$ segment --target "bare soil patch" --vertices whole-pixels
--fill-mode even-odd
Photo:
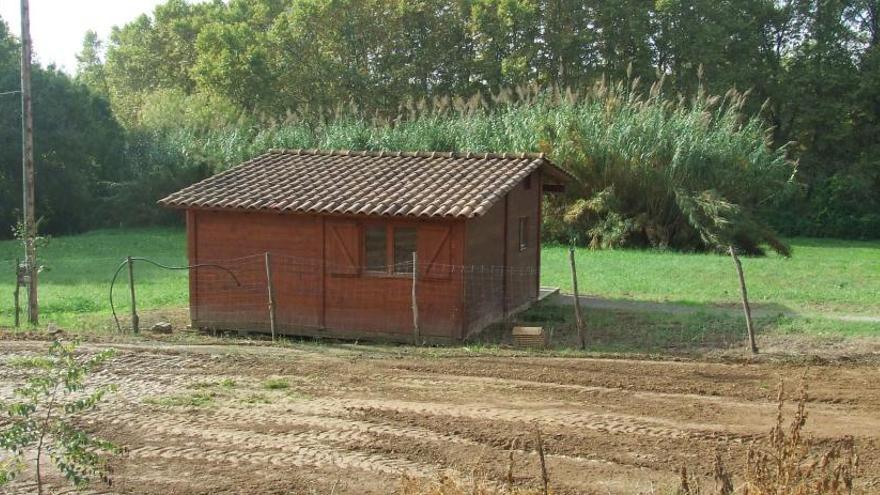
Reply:
[[[737,364],[525,357],[433,357],[429,355],[363,352],[348,346],[302,346],[294,348],[200,345],[120,345],[118,357],[94,381],[119,384],[119,393],[89,418],[92,430],[128,448],[128,456],[117,460],[113,487],[93,486],[94,491],[112,493],[198,494],[207,493],[393,493],[404,475],[432,478],[445,474],[466,479],[475,475],[503,482],[512,447],[518,484],[536,486],[539,469],[532,432],[538,424],[544,435],[554,493],[661,493],[677,484],[677,468],[686,464],[691,472],[709,476],[716,450],[735,473],[742,465],[749,442],[767,432],[774,421],[776,385],[785,379],[792,393],[801,376],[806,375],[810,394],[807,429],[819,442],[847,434],[854,435],[864,470],[856,488],[863,494],[880,491],[880,368],[870,365]],[[46,343],[0,341],[0,397],[5,397],[22,377],[21,371],[6,365],[10,357],[42,350]],[[29,485],[23,482],[12,490],[26,493]],[[288,386],[267,387],[268,380]]]

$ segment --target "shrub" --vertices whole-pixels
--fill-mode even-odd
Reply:
[[[573,201],[567,208],[549,209],[551,215],[563,212],[564,224],[571,225],[571,234],[597,248],[632,246],[670,247],[689,250],[709,250],[733,244],[743,252],[758,254],[765,243],[786,255],[788,249],[758,215],[760,206],[790,194],[794,165],[786,160],[784,149],[772,149],[765,125],[757,118],[744,119],[741,112],[747,96],[731,91],[722,98],[700,92],[691,102],[671,101],[663,96],[662,83],[658,83],[645,95],[619,84],[608,87],[600,83],[563,119],[544,125],[545,149],[552,153],[557,163],[572,172],[579,179],[573,188]]]
[[[113,351],[104,351],[91,356],[79,356],[75,354],[76,344],[55,341],[44,356],[16,360],[12,365],[34,371],[25,384],[14,390],[14,400],[0,403],[0,409],[6,417],[0,435],[0,449],[7,451],[9,456],[0,456],[0,486],[18,476],[26,466],[25,452],[35,451],[34,463],[38,492],[43,494],[42,458],[47,455],[58,470],[77,487],[83,487],[94,477],[109,482],[105,455],[119,452],[119,448],[110,442],[94,437],[78,427],[78,418],[82,413],[95,409],[109,391],[115,390],[115,386],[107,385],[88,390],[84,382],[89,374],[113,356]]]
[[[742,490],[743,495],[842,495],[852,493],[854,479],[858,473],[859,459],[855,451],[853,438],[848,436],[835,440],[827,448],[817,444],[811,439],[804,437],[803,430],[807,416],[805,409],[807,397],[805,385],[801,387],[796,413],[786,429],[782,410],[784,403],[783,395],[784,387],[780,384],[778,398],[778,409],[776,423],[767,438],[752,445],[748,452],[746,480]]]

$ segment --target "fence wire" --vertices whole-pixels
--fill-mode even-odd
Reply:
[[[335,264],[322,260],[272,254],[202,262],[195,266],[166,268],[185,268],[189,270],[190,316],[193,328],[271,333],[273,328],[277,334],[354,337],[373,335],[407,340],[415,335],[425,339],[460,339],[529,305],[538,298],[538,270],[532,267],[473,266],[406,262],[390,266],[376,267]],[[140,328],[146,328],[167,315],[140,310]],[[119,301],[128,296],[121,291],[122,284],[116,284],[115,297]],[[117,271],[118,277],[124,277],[124,261]],[[134,264],[139,265],[150,260],[134,258]],[[138,288],[136,275],[135,293]]]

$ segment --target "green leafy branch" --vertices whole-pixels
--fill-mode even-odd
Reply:
[[[0,402],[0,469],[0,486],[12,481],[24,472],[28,455],[33,453],[38,493],[43,494],[42,459],[47,455],[54,466],[75,486],[83,487],[96,478],[109,483],[109,468],[106,461],[108,456],[122,452],[120,448],[108,441],[94,437],[76,426],[80,415],[97,408],[107,394],[116,390],[116,385],[104,385],[91,389],[86,386],[87,376],[114,356],[113,350],[105,350],[92,355],[76,355],[78,343],[56,341],[49,347],[47,355],[18,359],[9,364],[34,372],[24,384],[14,390],[12,401]]]

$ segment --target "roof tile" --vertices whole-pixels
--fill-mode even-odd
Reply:
[[[161,205],[174,208],[226,209],[411,217],[471,217],[481,215],[525,177],[540,168],[559,180],[570,179],[569,175],[555,166],[541,154],[478,154],[391,152],[365,152],[302,150],[274,150],[180,190],[159,201]]]

